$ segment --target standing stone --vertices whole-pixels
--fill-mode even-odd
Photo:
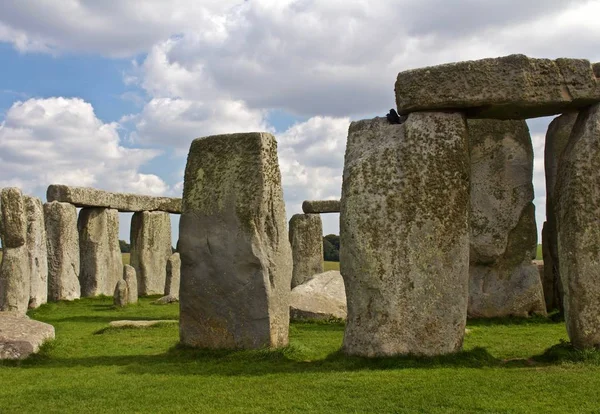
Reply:
[[[114,292],[114,305],[118,307],[123,307],[127,306],[129,294],[127,284],[125,280],[119,280],[116,285]]]
[[[323,234],[321,218],[319,214],[296,214],[290,219],[289,226],[289,235],[292,251],[293,262],[292,289],[310,280],[314,275],[323,273]]]
[[[172,255],[170,214],[163,212],[143,212],[133,213],[131,224],[131,231],[130,235],[131,245],[130,263],[135,269],[138,282],[138,289],[139,295],[146,295],[163,294],[165,289],[167,260]]]
[[[390,124],[384,117],[354,122],[350,125],[345,157],[340,219],[340,263],[347,294],[348,314],[342,350],[347,354],[372,357],[402,354],[436,355],[458,351],[462,345],[466,321],[469,274],[469,243],[468,220],[469,194],[469,154],[465,116],[458,113],[422,113],[411,113],[403,124]]]
[[[27,220],[27,239],[26,243],[28,256],[30,279],[30,291],[29,308],[36,308],[47,302],[48,292],[48,269],[47,240],[44,220],[43,205],[39,198],[26,196],[25,200]]]
[[[563,302],[567,331],[572,344],[577,348],[600,347],[600,227],[597,222],[600,212],[600,103],[580,112],[573,129],[572,134],[562,155],[558,170],[558,177],[554,193],[558,236],[558,247],[560,274],[564,291]]]
[[[190,346],[212,348],[243,348],[278,347],[288,345],[289,311],[289,299],[292,271],[291,251],[286,226],[286,218],[275,137],[267,133],[242,133],[207,137],[192,142],[185,173],[182,216],[180,222],[181,283],[180,298],[180,338],[182,343]]]
[[[138,303],[138,293],[136,273],[134,268],[129,265],[123,265],[123,279],[127,285],[128,296],[127,301],[128,304]]]
[[[11,311],[23,314],[27,312],[30,294],[30,276],[28,255],[26,243],[27,223],[24,198],[19,188],[4,188],[1,193],[1,199],[2,227],[1,232],[3,247],[2,262],[0,266],[0,311]]]
[[[527,316],[533,313],[545,314],[545,306],[542,286],[537,267],[532,262],[536,255],[537,243],[537,232],[535,220],[534,193],[532,181],[533,167],[533,148],[526,121],[516,120],[505,121],[488,119],[468,120],[471,163],[470,262],[469,317]]]
[[[555,207],[555,187],[561,155],[566,147],[578,114],[577,111],[563,114],[552,121],[549,126],[546,136],[544,157],[546,184],[546,214],[547,220],[543,229],[542,238],[542,243],[544,263],[545,297],[549,311],[555,309],[563,310],[562,301],[563,292],[559,270],[558,251],[558,240]]]
[[[80,297],[79,273],[80,269],[79,239],[77,225],[77,210],[72,204],[58,202],[44,203],[44,211],[47,239],[48,261],[48,299],[53,301],[64,300],[72,300]]]
[[[181,261],[179,253],[173,253],[169,258],[167,262],[166,269],[166,281],[164,295],[179,298],[180,279],[180,275]]]
[[[118,237],[119,219],[117,210],[104,208],[82,208],[79,214],[78,223],[80,254],[80,271],[81,297],[91,297],[101,295],[109,296],[113,294],[115,285],[122,277],[122,261]]]

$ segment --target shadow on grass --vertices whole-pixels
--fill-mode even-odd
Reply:
[[[503,326],[526,325],[535,325],[556,324],[564,322],[556,312],[547,317],[543,316],[535,315],[528,318],[522,317],[512,317],[490,318],[475,318],[467,320],[467,327],[488,326]]]

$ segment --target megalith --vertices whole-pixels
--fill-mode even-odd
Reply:
[[[25,314],[29,305],[31,276],[29,270],[29,259],[26,242],[27,232],[27,225],[25,201],[20,189],[11,187],[2,189],[0,197],[1,221],[1,233],[3,250],[2,255],[2,262],[0,266],[0,311],[10,311]]]
[[[292,251],[293,265],[293,271],[291,289],[306,282],[311,279],[314,275],[323,273],[323,238],[322,221],[319,214],[296,214],[289,220],[289,237]]]
[[[116,284],[114,289],[113,302],[116,307],[123,307],[127,306],[128,302],[129,293],[128,292],[128,286],[125,280],[119,280]]]
[[[47,238],[48,262],[48,299],[53,301],[64,300],[72,300],[80,297],[80,288],[79,277],[80,265],[79,242],[77,223],[77,209],[71,204],[54,201],[44,204],[44,215]]]
[[[190,346],[210,348],[247,348],[278,347],[288,345],[289,301],[292,270],[291,250],[288,238],[276,140],[271,134],[259,132],[212,136],[194,140],[190,149],[185,173],[179,247],[182,261],[180,299],[180,338],[182,343]]]
[[[36,308],[47,302],[48,294],[48,267],[47,244],[43,209],[43,205],[40,199],[35,197],[24,196],[27,222],[27,233],[26,242],[28,257],[30,280],[30,293],[29,308]]]
[[[564,312],[567,330],[571,342],[577,349],[600,347],[600,227],[598,221],[600,210],[600,104],[596,104],[580,112],[573,128],[572,133],[560,159],[554,197],[558,236],[559,271],[562,282]]]
[[[537,267],[532,262],[536,254],[537,238],[532,177],[533,173],[533,151],[531,139],[526,122],[522,120],[470,119],[468,123],[471,162],[470,247],[469,317],[527,316],[533,313],[545,314],[545,306],[542,286]]]
[[[130,265],[123,265],[123,280],[126,282],[128,295],[127,302],[129,304],[133,304],[138,302],[138,293],[136,273],[134,268]]]
[[[117,282],[122,279],[123,266],[118,237],[119,221],[118,211],[114,209],[102,208],[82,208],[79,213],[78,222],[80,261],[80,272],[79,277],[81,288],[81,297],[91,297],[101,295],[109,296],[113,294]]]
[[[567,144],[579,112],[569,112],[556,117],[549,125],[545,140],[544,160],[546,183],[546,221],[542,233],[542,242],[544,265],[544,290],[546,303],[548,310],[558,309],[562,311],[562,288],[559,271],[558,244],[555,208],[555,197],[554,193],[560,158]]]
[[[171,223],[169,214],[165,212],[151,212],[145,211],[134,213],[131,220],[131,229],[130,236],[131,246],[130,263],[135,269],[138,282],[138,295],[146,295],[163,294],[165,289],[167,259],[172,255]]]
[[[166,281],[164,295],[179,298],[180,278],[181,261],[179,253],[174,253],[167,259],[166,272]]]
[[[435,355],[458,351],[462,346],[467,314],[469,274],[469,239],[468,222],[470,169],[466,118],[460,113],[419,112],[410,114],[403,124],[390,124],[384,117],[354,122],[350,124],[345,157],[340,218],[340,263],[346,291],[348,312],[342,350],[347,354],[374,357],[404,354]]]

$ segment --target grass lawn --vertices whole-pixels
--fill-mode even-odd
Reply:
[[[566,339],[564,324],[543,319],[484,321],[471,321],[463,353],[439,358],[394,358],[371,360],[345,357],[338,352],[343,339],[343,325],[334,323],[292,323],[290,330],[290,347],[276,351],[205,351],[178,347],[178,329],[176,324],[142,329],[107,329],[109,321],[121,319],[178,319],[178,305],[152,305],[147,297],[139,304],[123,309],[113,309],[111,297],[48,304],[29,313],[34,318],[53,324],[56,329],[56,340],[43,348],[40,354],[22,362],[5,362],[0,364],[0,413],[49,412],[222,412],[226,413],[293,412],[554,412],[597,412],[600,407],[600,359],[597,353],[579,353],[569,350],[563,343],[544,355],[544,351]]]

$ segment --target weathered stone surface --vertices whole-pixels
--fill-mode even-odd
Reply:
[[[291,319],[315,319],[326,320],[334,318],[341,319],[346,319],[347,312],[346,295],[343,279],[339,271],[328,271],[314,276],[311,280],[292,289],[290,300],[290,315]]]
[[[117,307],[123,307],[127,306],[129,293],[128,291],[127,282],[124,280],[119,280],[116,285],[114,292],[114,305]]]
[[[25,196],[25,200],[27,220],[27,233],[26,242],[28,257],[30,280],[30,291],[29,308],[36,308],[47,302],[48,292],[48,267],[47,244],[43,209],[43,205],[40,198]]]
[[[9,247],[4,249],[2,253],[2,262],[0,266],[0,311],[9,311],[24,314],[27,312],[30,294],[30,279],[29,264],[27,246]]]
[[[558,177],[554,191],[558,236],[558,247],[560,274],[564,291],[563,302],[566,325],[571,342],[577,348],[600,347],[600,227],[597,220],[600,214],[600,103],[580,112],[576,121],[569,142],[562,155],[558,170]]]
[[[80,273],[79,277],[81,288],[81,297],[91,297],[101,295],[109,296],[113,294],[117,282],[122,279],[123,266],[118,237],[119,225],[118,211],[114,209],[100,208],[82,208],[79,213],[78,222],[80,261]]]
[[[175,324],[179,322],[176,320],[119,320],[117,321],[113,321],[109,322],[109,326],[114,327],[131,327],[140,328],[149,327],[160,324]]]
[[[533,202],[534,194],[532,181],[533,167],[533,149],[526,121],[517,120],[507,121],[489,119],[476,120],[468,120],[471,163],[470,262],[469,317],[527,316],[532,313],[545,314],[543,291],[537,269],[530,261],[535,258],[537,244],[537,232]]]
[[[135,269],[138,282],[138,291],[139,295],[163,294],[165,290],[167,261],[172,253],[171,224],[169,214],[164,212],[145,212],[136,213],[132,216],[130,237],[131,245],[130,263]]]
[[[577,111],[560,115],[550,123],[546,136],[544,156],[546,183],[546,222],[543,232],[543,241],[542,246],[545,265],[545,287],[545,298],[549,310],[558,309],[562,311],[562,299],[563,291],[559,272],[558,241],[555,207],[555,197],[554,193],[560,158],[569,141],[570,136],[578,115]]]
[[[317,214],[296,214],[290,219],[289,226],[289,237],[292,250],[293,265],[292,288],[302,284],[309,280],[316,274],[323,273],[323,234],[321,217]]]
[[[177,214],[181,214],[181,199],[177,198],[147,196],[125,193],[116,193],[85,187],[80,187],[61,185],[50,185],[47,190],[47,199],[49,202],[54,201],[66,202],[74,205],[78,207],[102,207],[114,209],[124,212],[161,211]]]
[[[179,253],[173,253],[169,258],[167,262],[166,269],[166,281],[164,295],[169,296],[179,297],[180,277],[181,261]]]
[[[292,270],[291,250],[288,238],[285,212],[275,138],[269,133],[241,133],[207,137],[193,141],[186,166],[179,246],[182,262],[180,300],[180,337],[183,344],[209,348],[252,348],[285,346],[288,342],[289,312],[289,300]]]
[[[48,299],[53,301],[64,300],[72,300],[80,297],[79,273],[80,269],[79,238],[77,226],[77,210],[72,204],[58,202],[44,203],[44,214],[47,238],[48,260]]]
[[[172,303],[179,302],[179,298],[178,296],[170,295],[166,295],[152,302],[152,304],[162,305],[164,304],[168,304]]]
[[[0,360],[9,359],[24,359],[33,353],[36,353],[41,345],[48,340],[54,339],[55,335],[54,327],[48,324],[33,320],[22,314],[11,312],[0,312]]]
[[[302,206],[303,212],[307,214],[324,213],[340,213],[340,200],[322,200],[312,201],[308,200],[303,202]]]
[[[589,61],[581,59],[535,59],[520,55],[512,55],[504,57],[454,63],[400,72],[395,85],[396,99],[399,114],[405,114],[416,111],[430,110],[461,109],[470,117],[508,119],[521,119],[558,114],[571,110],[585,107],[600,100],[600,81],[595,74]]]
[[[137,279],[135,270],[132,266],[128,265],[123,265],[123,280],[127,283],[128,298],[127,300],[128,304],[133,304],[138,302],[138,296]]]
[[[457,113],[412,113],[403,124],[391,124],[384,118],[354,122],[350,125],[345,157],[340,219],[340,265],[346,288],[348,311],[343,347],[344,353],[371,357],[401,354],[416,354],[433,355],[454,352],[461,348],[465,329],[468,298],[469,262],[468,210],[469,204],[469,156],[465,116]]]
[[[24,246],[26,239],[27,223],[25,209],[25,201],[20,189],[12,187],[2,189],[0,203],[2,216],[1,225],[2,246],[5,248]]]

